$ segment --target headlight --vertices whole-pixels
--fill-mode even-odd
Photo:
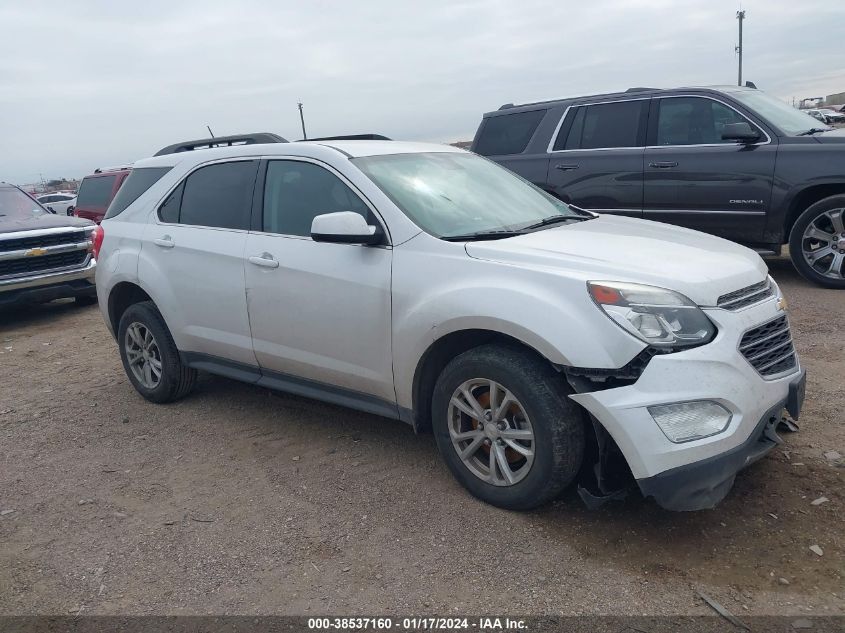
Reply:
[[[714,326],[699,307],[683,295],[667,289],[631,283],[611,282],[588,282],[589,291],[596,304],[615,322],[621,327],[650,345],[661,348],[685,348],[705,344],[712,339],[716,331]]]

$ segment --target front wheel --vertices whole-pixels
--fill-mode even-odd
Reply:
[[[435,386],[432,404],[432,424],[439,450],[451,472],[472,495],[493,505],[512,510],[527,510],[541,505],[557,497],[575,478],[583,459],[585,443],[583,418],[580,410],[567,396],[562,377],[547,363],[527,351],[515,347],[488,345],[468,351],[452,360],[442,372]]]
[[[845,195],[834,195],[816,202],[804,211],[796,221],[791,231],[789,244],[792,261],[800,274],[809,280],[824,287],[841,289],[845,288]]]
[[[186,395],[193,389],[196,379],[196,371],[182,364],[178,351],[164,320],[152,302],[147,301],[131,305],[121,316],[118,331],[118,341],[121,357],[126,374],[137,391],[146,399],[158,403],[165,403],[174,401]]]

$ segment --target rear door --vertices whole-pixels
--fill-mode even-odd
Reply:
[[[738,241],[762,242],[767,212],[770,206],[777,146],[764,130],[728,103],[702,95],[656,97],[653,102],[649,128],[649,144],[645,153],[645,176],[644,217],[703,231]],[[745,144],[720,139],[725,124],[745,122],[761,133],[760,142]]]
[[[649,98],[598,103],[589,103],[572,106],[566,111],[549,149],[551,158],[548,168],[548,183],[555,195],[580,207],[597,212],[640,217],[642,212],[643,194],[643,157]]]
[[[258,182],[264,184],[254,221],[255,229],[247,238],[245,271],[250,322],[256,357],[261,367],[263,383],[310,396],[318,389],[320,396],[385,415],[395,415],[395,395],[392,370],[390,281],[392,251],[390,247],[316,242],[309,235],[315,215],[343,211],[361,213],[372,226],[381,222],[363,196],[337,172],[322,163],[306,159],[269,159]]]
[[[159,207],[157,222],[147,224],[138,275],[157,293],[154,297],[181,351],[255,367],[246,304],[244,277],[244,252],[258,164],[258,160],[236,160],[209,164],[196,169],[173,190]]]

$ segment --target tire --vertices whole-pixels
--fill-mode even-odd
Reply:
[[[80,295],[75,297],[75,305],[82,307],[94,305],[97,301],[96,295]]]
[[[811,282],[827,288],[845,289],[845,220],[845,194],[839,194],[822,199],[809,207],[799,216],[791,230],[789,244],[792,261],[799,273]]]
[[[118,329],[118,344],[124,369],[130,381],[138,392],[149,401],[157,403],[166,403],[175,401],[187,395],[194,387],[197,375],[196,370],[183,365],[177,348],[163,318],[152,302],[147,301],[131,305],[121,316]],[[150,367],[149,374],[145,373],[146,360],[130,365],[130,352],[136,360],[140,351],[143,355],[144,349],[136,341],[145,340],[147,331],[151,337],[153,345],[146,349]],[[154,366],[157,359],[159,375],[156,381]],[[145,384],[145,379],[148,374],[154,380]],[[133,366],[139,369],[139,374],[134,370]]]
[[[432,401],[432,427],[440,453],[454,476],[472,495],[492,505],[511,510],[528,510],[542,505],[557,497],[573,481],[580,469],[585,449],[584,421],[581,410],[567,396],[563,378],[548,364],[526,350],[511,346],[485,345],[460,354],[444,368],[435,385]],[[470,402],[459,391],[463,386],[489,411],[491,388],[484,385],[483,381],[496,383],[495,404],[503,404],[506,389],[518,403],[509,405],[503,423],[509,428],[498,431],[489,427],[497,423],[494,416],[488,416],[481,431],[480,416],[473,418],[454,404],[453,396],[464,404]],[[513,439],[515,432],[525,433],[528,427],[534,435],[531,441]],[[503,461],[495,460],[493,482],[490,474],[491,454],[495,449]],[[453,441],[454,432],[473,435],[456,445]],[[512,483],[507,481],[502,461],[516,480]],[[458,453],[459,449],[473,452],[467,462]],[[511,434],[508,439],[487,436],[498,432]],[[482,434],[482,444],[473,451],[472,446]],[[531,463],[523,452],[532,448]],[[514,442],[522,446],[519,452],[511,448]],[[487,477],[483,478],[485,460],[487,464]]]

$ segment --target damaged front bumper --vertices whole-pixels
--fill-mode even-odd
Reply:
[[[773,407],[763,417],[748,439],[740,445],[721,454],[663,472],[657,475],[636,481],[644,497],[652,497],[664,509],[676,511],[691,511],[715,507],[729,492],[739,471],[760,459],[782,441],[776,432],[788,404],[784,401]],[[801,375],[792,383],[797,387],[792,392],[799,392],[797,385],[803,384],[805,373],[802,369]],[[800,407],[800,403],[792,417],[797,417]],[[803,399],[803,387],[800,391]]]
[[[805,375],[796,358],[794,369],[773,378],[763,378],[741,354],[738,348],[742,333],[781,314],[772,300],[741,311],[708,310],[708,315],[718,327],[718,336],[707,345],[681,352],[656,356],[650,360],[638,379],[631,384],[575,394],[570,396],[588,411],[619,448],[643,494],[654,498],[662,507],[672,510],[696,510],[714,507],[730,490],[737,472],[763,456],[780,441],[774,431],[785,408],[797,419],[803,399]],[[730,421],[722,431],[691,441],[671,442],[650,413],[649,406],[697,401],[714,402],[730,413]]]

